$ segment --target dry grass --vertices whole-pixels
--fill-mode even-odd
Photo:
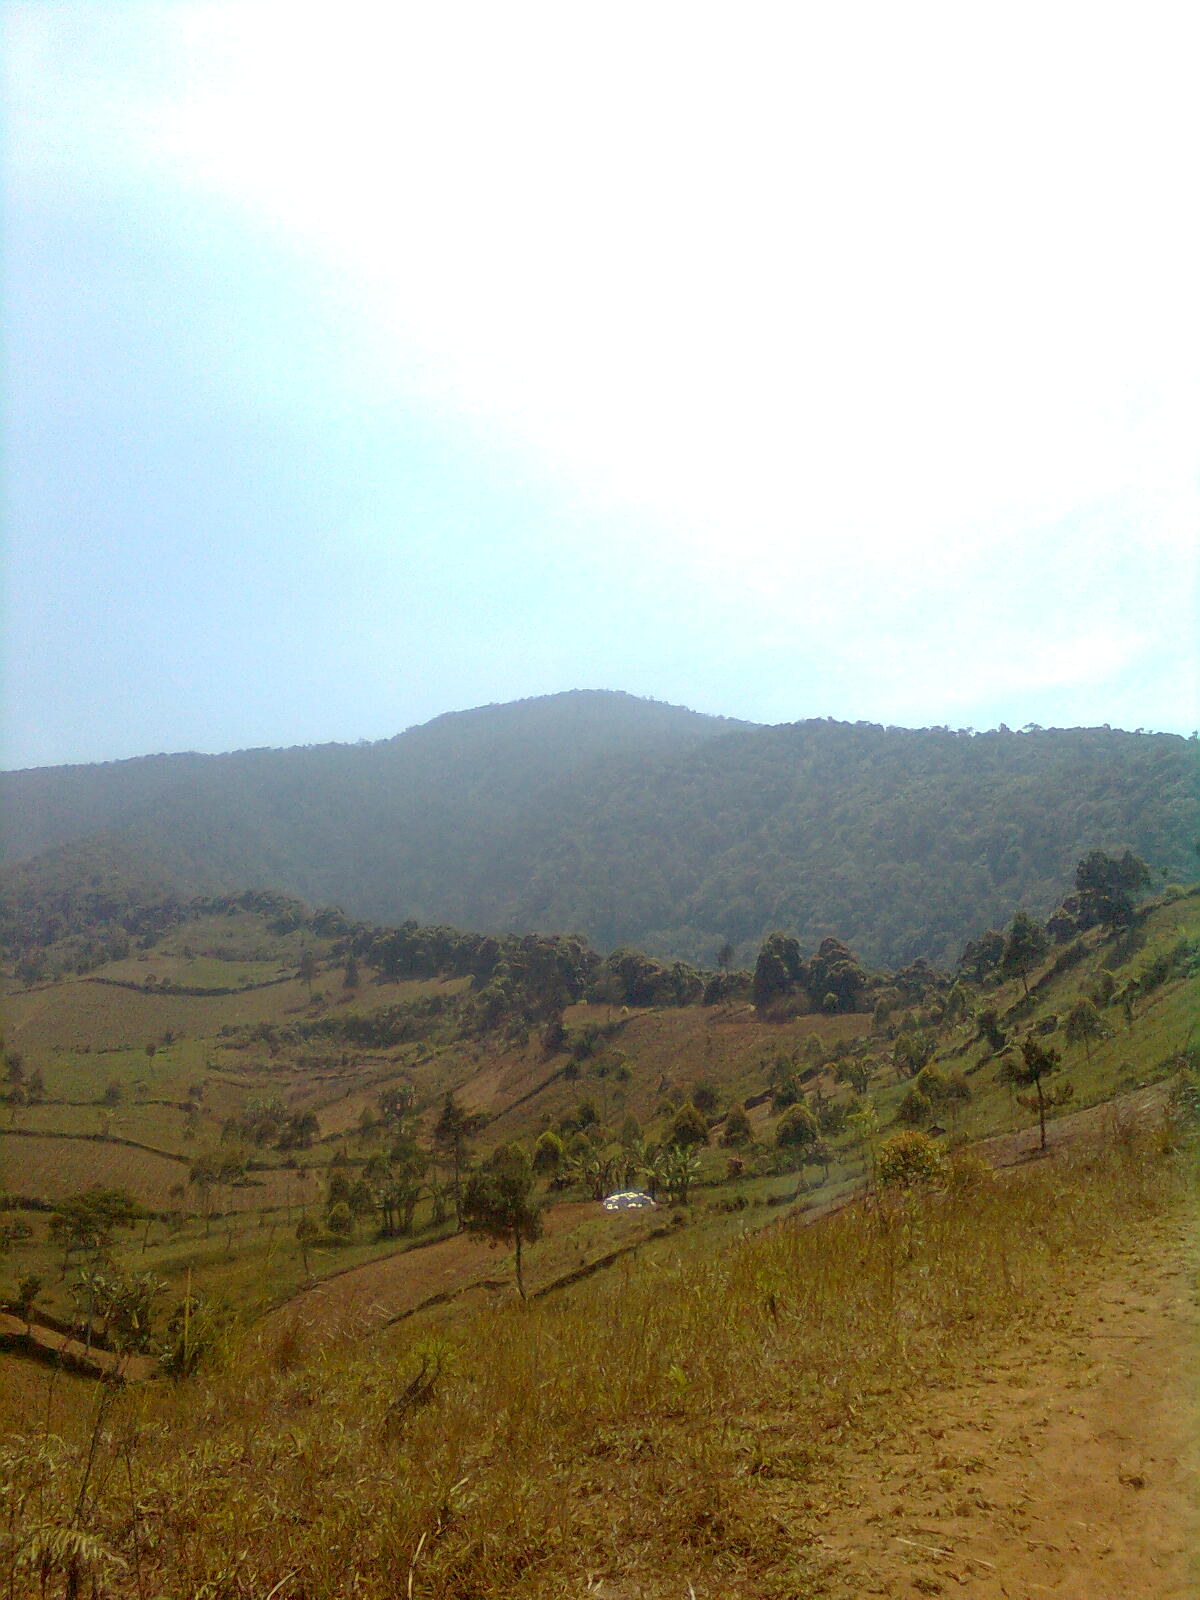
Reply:
[[[34,1528],[86,1533],[94,1569],[117,1594],[333,1600],[333,1596],[423,1596],[427,1600],[540,1600],[597,1590],[620,1597],[736,1594],[762,1597],[814,1593],[818,1566],[801,1515],[782,1525],[776,1513],[781,1479],[820,1495],[822,1474],[839,1441],[868,1442],[900,1399],[956,1370],[998,1332],[1020,1325],[1042,1339],[1057,1325],[1059,1284],[1135,1218],[1179,1204],[1186,1187],[1178,1161],[1125,1130],[1108,1148],[933,1194],[889,1198],[808,1229],[785,1223],[715,1257],[690,1256],[685,1235],[676,1261],[629,1268],[536,1305],[481,1314],[452,1335],[307,1353],[299,1325],[228,1347],[216,1372],[176,1391],[129,1393],[99,1418],[88,1490],[45,1431],[31,1430],[9,1463],[15,1522],[2,1560],[11,1566]]]

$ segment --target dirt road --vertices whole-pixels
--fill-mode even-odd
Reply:
[[[1194,1600],[1200,1592],[1200,1505],[1198,1245],[1194,1229],[1176,1219],[1151,1223],[1107,1255],[1091,1273],[1064,1284],[1053,1328],[1033,1328],[986,1352],[954,1388],[932,1391],[897,1421],[892,1437],[848,1458],[820,1524],[819,1542],[829,1555],[824,1595],[914,1596],[953,1593],[967,1600],[1035,1600],[1050,1594],[1069,1600]]]

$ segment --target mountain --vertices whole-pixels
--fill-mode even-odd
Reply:
[[[169,757],[6,774],[0,781],[6,832],[9,949],[33,939],[49,898],[63,911],[73,887],[110,896],[131,879],[142,896],[267,887],[379,921],[412,919],[494,931],[578,931],[603,948],[627,941],[655,953],[711,963],[726,938],[746,953],[773,927],[787,928],[808,945],[837,934],[870,962],[950,961],[984,921],[1005,922],[1018,904],[1044,914],[1068,891],[1075,862],[1091,848],[1132,849],[1169,880],[1190,876],[1200,819],[1195,740],[1103,728],[973,733],[815,720],[762,728],[612,692],[581,691],[452,714],[379,743]]]

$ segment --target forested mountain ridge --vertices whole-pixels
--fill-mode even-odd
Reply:
[[[384,923],[410,919],[495,931],[574,931],[604,949],[623,942],[710,965],[727,938],[747,953],[771,928],[786,928],[811,947],[829,934],[845,939],[869,962],[896,965],[920,956],[947,965],[984,922],[1004,923],[1019,904],[1044,915],[1068,889],[1075,863],[1091,848],[1132,849],[1168,880],[1192,876],[1199,817],[1197,743],[1174,736],[1091,729],[974,733],[815,721],[755,728],[617,694],[582,692],[456,714],[376,744],[182,757],[5,775],[2,783],[11,854],[27,858],[6,872],[9,897],[30,910],[48,890],[88,880],[118,884],[123,863],[182,894],[266,886]]]

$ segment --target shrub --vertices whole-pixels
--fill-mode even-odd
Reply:
[[[913,1086],[908,1089],[897,1110],[897,1120],[914,1128],[932,1119],[933,1107],[930,1099],[918,1088]]]
[[[940,1182],[946,1175],[946,1161],[941,1149],[929,1135],[914,1129],[893,1136],[882,1144],[877,1155],[876,1168],[878,1180],[881,1184],[899,1187],[911,1187]]]

